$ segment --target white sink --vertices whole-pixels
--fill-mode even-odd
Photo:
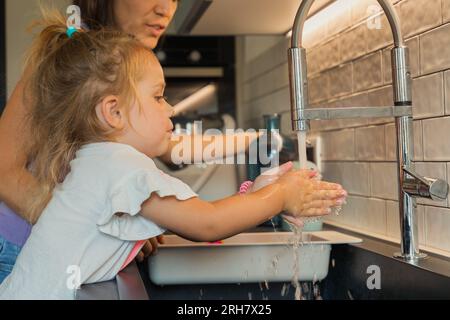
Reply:
[[[149,275],[152,282],[158,285],[193,284],[255,283],[260,282],[277,282],[292,281],[294,274],[294,250],[292,244],[294,234],[290,232],[272,232],[268,233],[243,233],[222,241],[218,244],[204,243],[194,243],[174,235],[165,236],[165,244],[160,246],[157,255],[151,257],[149,261]],[[327,276],[331,249],[331,244],[339,244],[358,243],[363,240],[333,231],[321,231],[317,232],[304,232],[302,236],[302,243],[298,249],[297,259],[298,281],[321,281]]]

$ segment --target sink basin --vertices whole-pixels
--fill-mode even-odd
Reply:
[[[293,232],[270,232],[266,233],[243,233],[216,243],[197,243],[186,240],[175,235],[165,236],[165,244],[160,246],[157,255],[151,257],[149,261],[149,276],[151,281],[157,285],[250,283],[265,282],[280,282],[291,281],[294,275],[295,261],[294,249],[292,245],[294,237]],[[324,279],[328,273],[331,245],[338,244],[358,243],[363,240],[333,231],[319,231],[317,232],[303,232],[302,237],[302,242],[298,248],[296,258],[299,281],[319,281]]]

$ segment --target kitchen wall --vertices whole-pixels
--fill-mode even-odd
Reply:
[[[318,15],[312,18],[315,23],[309,23],[305,37],[305,46],[308,50],[309,92],[311,106],[390,106],[393,102],[390,57],[392,38],[389,26],[384,14],[376,14],[378,5],[376,0],[341,0],[335,4],[334,10],[325,18]],[[399,223],[396,169],[395,164],[396,154],[395,127],[392,119],[364,119],[358,120],[313,121],[311,135],[320,135],[323,139],[324,179],[342,183],[350,195],[341,215],[328,218],[326,222],[388,240],[399,242]],[[450,0],[392,0],[399,15],[406,43],[409,47],[413,81],[413,99],[415,159],[418,173],[447,180],[450,176],[450,144],[448,139],[450,131]],[[245,57],[253,54],[245,44],[252,37],[244,37],[238,40],[238,66],[241,71],[238,76],[239,98],[239,123],[245,128],[262,128],[262,114],[278,112],[283,116],[283,132],[290,134],[289,96],[287,58],[288,38],[280,36],[278,42],[249,61]],[[434,202],[418,199],[418,210],[419,240],[422,248],[450,257],[450,211],[449,202]]]
[[[11,95],[15,87],[21,76],[23,69],[23,64],[25,53],[32,43],[33,35],[28,29],[32,21],[40,18],[39,1],[21,0],[6,0],[6,61],[7,71],[7,98]],[[69,0],[56,0],[47,3],[52,3],[64,13],[65,9],[70,2]]]

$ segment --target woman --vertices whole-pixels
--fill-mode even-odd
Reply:
[[[27,106],[24,100],[24,84],[26,80],[26,72],[17,85],[0,119],[0,176],[2,180],[0,187],[0,283],[11,271],[17,256],[29,235],[32,226],[39,217],[29,215],[30,200],[39,188],[38,183],[27,168],[27,155],[24,147],[28,134],[26,125]],[[120,29],[134,35],[149,49],[154,49],[171,21],[177,8],[178,0],[75,0],[74,4],[80,6],[83,23],[86,28],[93,29],[104,27],[112,27]],[[156,250],[158,241],[162,243],[162,238],[149,240],[138,257],[141,260]],[[169,163],[171,151],[175,144],[174,142],[166,154],[161,158]],[[247,145],[257,136],[247,138]],[[210,144],[211,140],[205,140],[204,145]],[[223,139],[220,135],[217,139]]]

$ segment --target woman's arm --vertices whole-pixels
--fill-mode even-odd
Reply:
[[[203,242],[214,241],[224,239],[260,224],[266,221],[282,211],[283,207],[283,200],[280,185],[274,184],[252,194],[234,196],[211,203],[203,201],[198,198],[194,198],[184,201],[180,201],[173,197],[161,198],[155,194],[143,204],[141,214],[159,225],[187,239]]]
[[[174,136],[169,145],[169,147],[166,153],[159,158],[166,163],[174,163],[172,154],[175,150],[176,156],[180,156],[184,159],[189,159],[191,164],[197,159],[202,159],[204,162],[211,161],[218,159],[223,159],[238,154],[244,153],[249,148],[250,144],[263,134],[259,132],[245,132],[239,133],[225,135],[182,135]],[[204,159],[204,150],[211,145],[216,145],[222,148],[212,153],[212,157],[208,156]],[[183,150],[180,155],[176,149],[179,144],[184,142],[184,145],[190,145],[187,149],[188,151]],[[185,158],[185,152],[191,152]]]
[[[27,108],[24,104],[24,79],[21,79],[17,85],[0,119],[0,175],[1,179],[0,188],[0,201],[4,202],[24,219],[31,223],[35,223],[39,217],[32,217],[27,213],[34,196],[38,189],[38,182],[26,168],[27,161],[27,157],[25,149],[25,140],[28,133],[28,127],[26,123]]]

